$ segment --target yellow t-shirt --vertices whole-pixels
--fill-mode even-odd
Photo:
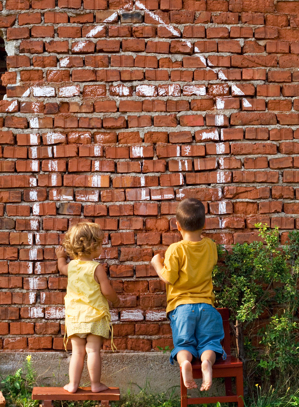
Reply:
[[[163,278],[170,283],[166,284],[167,302],[167,306],[166,311],[167,313],[173,310],[179,305],[183,304],[206,303],[214,306],[214,302],[215,296],[213,292],[212,275],[212,271],[218,260],[217,249],[216,245],[210,238],[204,238],[200,241],[194,242],[184,240],[170,245],[165,254],[164,266],[161,273]]]

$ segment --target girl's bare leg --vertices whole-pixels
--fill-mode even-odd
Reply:
[[[100,336],[89,334],[87,338],[86,348],[87,356],[87,365],[90,377],[91,383],[91,392],[100,392],[109,388],[100,381],[101,377],[101,358],[100,351],[102,347],[102,340]]]
[[[79,385],[84,364],[84,360],[86,352],[85,349],[86,339],[82,339],[75,335],[70,337],[72,345],[72,354],[69,367],[69,380],[70,380],[68,384],[64,386],[64,389],[71,393],[75,393],[78,389]]]
[[[200,391],[209,390],[212,384],[212,367],[216,360],[216,354],[213,350],[207,350],[202,353],[201,358],[202,363],[201,367],[202,371],[202,377],[203,377],[201,386]]]
[[[185,350],[182,350],[177,353],[177,360],[182,370],[182,374],[184,383],[186,388],[190,389],[194,388],[198,388],[193,378],[193,372],[191,363],[193,358],[193,356],[189,351]]]

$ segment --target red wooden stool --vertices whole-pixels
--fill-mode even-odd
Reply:
[[[222,402],[237,402],[239,407],[244,407],[243,398],[243,363],[237,358],[231,356],[230,341],[229,318],[229,310],[225,308],[221,308],[216,310],[218,310],[222,317],[225,336],[223,343],[223,347],[227,355],[227,359],[218,361],[213,365],[213,378],[225,378],[225,386],[226,394],[225,396],[203,397],[187,397],[187,388],[186,388],[183,381],[181,369],[180,370],[181,400],[181,407],[186,407],[193,404],[202,404]],[[200,361],[198,359],[192,364],[193,368],[193,377],[196,379],[202,378],[201,365]],[[236,377],[236,394],[233,394],[232,389],[232,377]]]
[[[109,406],[109,401],[115,401],[120,399],[120,393],[119,388],[109,388],[106,390],[99,393],[93,393],[90,388],[79,388],[76,393],[70,393],[63,388],[59,387],[33,387],[32,398],[34,400],[43,400],[43,407],[53,407],[52,401],[57,400],[81,401],[88,400],[94,400],[101,401],[101,406]]]

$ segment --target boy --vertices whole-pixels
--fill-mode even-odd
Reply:
[[[176,211],[177,227],[182,236],[183,240],[170,245],[165,254],[164,266],[163,260],[159,254],[155,255],[151,262],[161,280],[166,283],[167,303],[167,315],[170,321],[173,336],[174,348],[171,353],[170,362],[176,359],[181,367],[184,383],[187,388],[196,388],[197,386],[193,378],[191,362],[195,356],[201,358],[201,364],[203,378],[200,390],[208,390],[212,383],[212,366],[221,355],[224,360],[226,356],[220,342],[224,337],[223,325],[221,316],[213,306],[214,302],[212,279],[212,271],[217,261],[217,250],[216,245],[211,239],[202,237],[201,233],[205,222],[205,207],[199,200],[191,198],[181,201]]]

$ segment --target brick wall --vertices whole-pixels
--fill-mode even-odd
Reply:
[[[69,226],[83,219],[93,220],[101,225],[106,233],[102,259],[122,300],[122,308],[112,311],[116,346],[120,349],[148,351],[171,344],[170,328],[165,319],[165,289],[149,265],[152,255],[179,239],[173,219],[177,202],[184,197],[196,197],[205,202],[207,217],[205,234],[225,245],[257,239],[254,224],[259,221],[281,227],[282,243],[289,229],[299,228],[299,126],[299,1],[265,0],[144,0],[45,0],[5,0],[0,25],[7,51],[7,71],[2,78],[7,94],[0,103],[1,145],[0,210],[1,214],[0,253],[0,347],[4,350],[62,350],[63,302],[66,278],[58,276],[54,251]]]

